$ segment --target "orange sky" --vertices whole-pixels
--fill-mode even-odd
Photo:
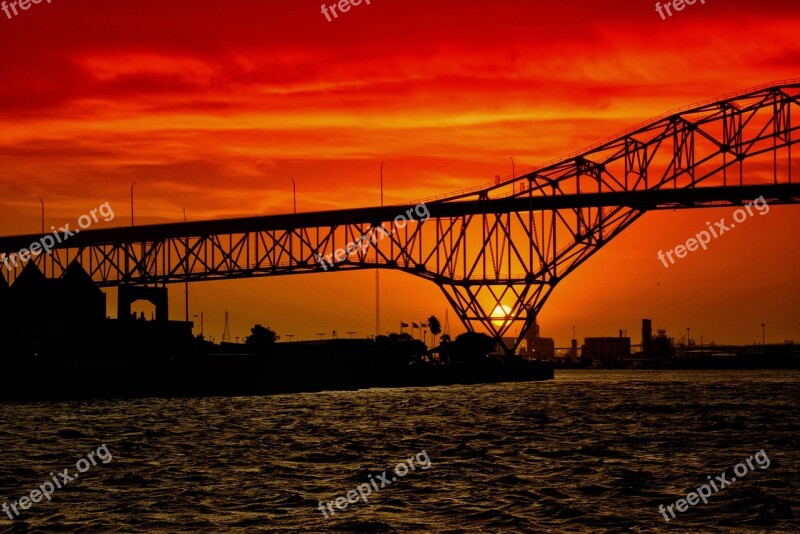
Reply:
[[[109,225],[128,223],[130,182],[136,181],[136,223],[180,221],[184,206],[190,220],[291,211],[291,175],[297,180],[299,210],[335,209],[377,204],[379,163],[384,159],[387,204],[485,183],[497,174],[510,175],[512,155],[518,170],[574,150],[675,107],[773,80],[800,77],[800,12],[795,1],[705,1],[662,21],[650,1],[589,2],[372,0],[327,23],[318,1],[143,1],[55,0],[34,5],[10,20],[0,11],[0,234],[37,232],[40,218],[39,195],[45,199],[48,224],[62,224],[109,200],[119,218]],[[674,247],[732,209],[649,213],[557,287],[539,319],[544,333],[566,346],[574,324],[579,337],[614,334],[622,327],[638,342],[641,317],[679,337],[688,326],[706,341],[748,343],[760,338],[762,321],[767,323],[767,341],[800,340],[800,290],[797,283],[798,207],[776,207],[667,270],[656,260],[656,250]],[[206,334],[220,338],[224,310],[230,310],[232,335],[243,336],[255,321],[306,339],[333,330],[374,334],[374,274],[361,272],[192,285],[191,312],[206,314]],[[447,304],[434,285],[401,273],[382,273],[383,330],[396,329],[398,323],[437,314],[442,321]],[[171,318],[183,318],[183,287],[171,287]],[[451,311],[453,334],[461,329]]]

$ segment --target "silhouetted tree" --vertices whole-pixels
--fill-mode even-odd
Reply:
[[[381,355],[385,359],[396,364],[405,365],[419,361],[426,352],[427,348],[423,342],[412,338],[413,337],[406,333],[399,334],[393,333],[387,336],[379,335],[374,339]]]
[[[441,333],[441,325],[440,321],[433,315],[428,318],[428,323],[430,331],[434,338],[433,346],[436,347],[436,336]]]
[[[256,324],[251,330],[251,335],[246,338],[246,344],[251,350],[257,354],[270,354],[274,351],[275,345],[279,337],[272,329]]]
[[[458,336],[455,341],[445,343],[444,340],[440,348],[440,354],[444,362],[454,364],[476,363],[483,359],[496,348],[496,342],[489,336],[482,333],[476,333],[468,332]]]

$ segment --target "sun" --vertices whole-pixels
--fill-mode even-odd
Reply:
[[[491,315],[492,319],[493,317],[492,323],[497,327],[501,328],[507,325],[510,320],[510,317],[512,309],[506,305],[500,304],[495,307]]]

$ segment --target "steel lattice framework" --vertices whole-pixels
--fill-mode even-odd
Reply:
[[[423,200],[431,218],[398,228],[391,221],[417,207],[419,219],[421,201],[395,206],[84,231],[72,237],[47,254],[31,259],[46,276],[59,277],[71,262],[77,261],[100,286],[165,284],[192,281],[381,268],[398,269],[432,281],[440,287],[467,329],[484,330],[500,339],[515,326],[521,327],[516,342],[505,347],[516,348],[558,282],[644,213],[650,210],[740,205],[761,195],[771,204],[800,202],[800,186],[792,182],[792,145],[797,142],[800,80],[774,83],[676,110],[573,154],[481,187]],[[379,226],[395,231],[360,248],[333,265],[323,269],[317,256],[330,254],[365,235],[374,236]],[[41,235],[0,237],[0,253],[10,254],[27,246]],[[21,267],[5,272],[10,283],[19,275]]]

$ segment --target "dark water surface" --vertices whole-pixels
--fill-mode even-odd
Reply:
[[[305,394],[250,398],[161,399],[0,405],[0,503],[12,503],[50,479],[49,472],[76,471],[76,462],[105,443],[114,460],[90,467],[75,480],[11,520],[0,511],[0,532],[575,532],[585,531],[800,532],[800,452],[800,373],[784,371],[729,372],[709,371],[561,371],[549,382]],[[659,504],[669,505],[725,471],[730,481],[735,465],[764,449],[770,467],[754,469],[667,523],[657,509]],[[394,477],[394,465],[425,450],[431,467],[416,469],[326,520],[319,508],[318,501],[332,501],[383,473]]]

